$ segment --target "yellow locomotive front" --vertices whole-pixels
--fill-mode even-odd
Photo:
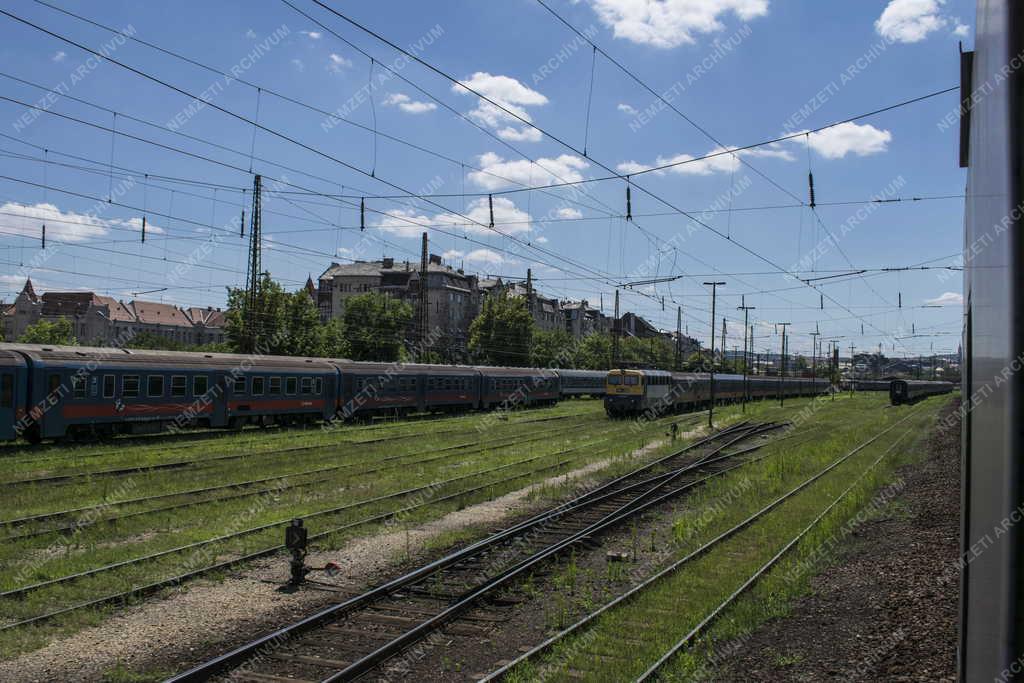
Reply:
[[[607,414],[613,417],[642,412],[644,402],[644,373],[641,371],[616,369],[609,372],[606,378],[605,410]]]

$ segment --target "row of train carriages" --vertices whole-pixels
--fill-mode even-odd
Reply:
[[[892,405],[910,404],[930,396],[952,393],[956,385],[950,382],[932,380],[890,379],[871,380],[865,379],[844,379],[841,384],[840,389],[859,392],[872,391],[884,392],[888,393]]]
[[[682,373],[653,370],[626,370],[611,370],[608,375],[604,401],[606,413],[612,417],[620,417],[642,415],[656,416],[661,414],[695,409],[707,405],[711,399],[711,378],[706,373]],[[785,397],[808,397],[827,393],[830,388],[830,380],[823,378],[748,376],[718,373],[714,377],[714,402],[736,402],[744,398],[757,399]]]
[[[247,425],[293,425],[384,415],[397,416],[414,413],[463,411],[553,404],[563,399],[579,396],[603,396],[606,372],[596,371],[358,362],[332,359],[13,344],[0,344],[0,441],[22,437],[34,442],[44,439],[88,438],[200,427],[237,429]]]

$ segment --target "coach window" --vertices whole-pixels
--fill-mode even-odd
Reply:
[[[139,396],[139,376],[122,376],[122,398],[134,398]]]
[[[286,380],[285,390],[287,395],[295,395],[297,392],[297,379],[294,377],[287,377]]]
[[[281,391],[281,377],[269,377],[269,395],[280,395]]]
[[[199,397],[203,396],[207,393],[208,387],[208,377],[204,375],[197,375],[193,377],[193,397]]]
[[[113,398],[115,393],[115,375],[103,375],[103,398]]]
[[[256,395],[264,395],[264,383],[265,381],[263,377],[253,377],[252,380],[251,394]]]
[[[13,374],[5,373],[0,378],[0,407],[7,408],[13,408]]]
[[[233,393],[238,394],[246,394],[246,376],[234,377],[233,388]]]
[[[608,385],[619,385],[621,382],[621,376],[617,375],[610,375],[607,379]]]
[[[314,393],[317,395],[321,395],[323,392],[323,378],[316,378],[315,381]]]
[[[312,393],[312,384],[313,386],[312,378],[308,377],[301,377],[301,394],[307,395]]]
[[[76,374],[71,377],[71,381],[73,397],[77,399],[82,399],[86,398],[86,391],[87,385],[85,377]]]
[[[171,376],[171,397],[183,397],[186,395],[187,381],[186,376]]]
[[[638,384],[639,377],[635,376],[628,375],[624,377],[624,385],[630,385],[634,386]]]
[[[161,375],[150,375],[148,378],[147,395],[150,397],[163,397],[164,391],[164,377]]]

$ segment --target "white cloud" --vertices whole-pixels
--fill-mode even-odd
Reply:
[[[716,147],[707,154],[710,158],[698,158],[688,154],[680,154],[670,157],[659,156],[652,165],[644,165],[634,161],[623,162],[617,165],[618,172],[624,174],[634,174],[654,168],[674,164],[670,168],[654,171],[657,176],[669,172],[684,175],[711,175],[717,173],[732,173],[740,167],[738,156],[774,158],[786,161],[793,161],[795,157],[788,151],[776,145],[751,149],[738,150],[730,154],[723,154],[728,148]]]
[[[353,67],[352,61],[342,56],[332,52],[329,56],[328,67],[329,70],[335,73],[340,73],[344,69]]]
[[[485,265],[500,265],[511,262],[500,254],[492,250],[483,248],[474,250],[465,255],[465,261]]]
[[[622,112],[630,116],[636,116],[640,111],[630,105],[625,103],[621,103],[617,105],[618,111]]]
[[[534,241],[541,244],[545,244],[549,242],[548,238],[547,238],[543,236],[538,236]]]
[[[462,251],[451,249],[453,250],[448,250],[442,253],[442,258],[446,260],[451,261],[462,257],[465,255]]]
[[[960,23],[956,19],[956,26],[952,32],[954,36],[962,38],[968,37],[970,33],[970,26]]]
[[[391,233],[401,237],[419,237],[428,224],[462,228],[468,232],[477,234],[490,233],[491,211],[487,196],[473,200],[461,215],[450,213],[439,213],[431,217],[402,209],[389,211],[377,224],[382,231]],[[507,234],[528,233],[531,229],[532,218],[528,213],[518,208],[512,200],[502,197],[494,197],[493,202],[494,223],[501,232]]]
[[[67,53],[63,51],[57,51],[51,58],[53,62],[59,63],[64,61],[67,57]]]
[[[533,106],[541,106],[548,103],[548,97],[526,86],[515,78],[483,72],[475,72],[471,77],[453,85],[452,90],[457,93],[476,97],[467,87],[484,96],[501,106],[496,106],[479,98],[475,107],[468,114],[470,118],[480,125],[496,130],[499,137],[509,141],[519,141],[536,142],[541,140],[542,134],[530,125],[522,125],[522,122],[532,123],[532,118],[524,107]]]
[[[961,294],[953,292],[946,292],[934,299],[926,300],[926,305],[953,306],[962,306],[964,302],[964,298]]]
[[[32,205],[25,205],[13,202],[5,202],[0,208],[4,232],[35,238],[41,237],[41,224],[47,223],[47,237],[58,241],[75,242],[82,242],[107,235],[111,229],[141,231],[141,218],[121,219],[105,219],[72,211],[61,211],[57,206],[47,203],[39,203]],[[158,234],[164,233],[163,229],[147,220],[147,233]]]
[[[304,30],[299,32],[312,40],[318,40],[322,37],[322,33],[315,31],[310,31]]]
[[[746,21],[768,14],[768,0],[589,0],[601,22],[612,29],[615,37],[629,40],[636,43],[661,48],[673,48],[683,44],[691,44],[695,42],[694,34],[720,31],[726,28],[719,19],[721,15],[732,12],[741,20]]]
[[[414,114],[423,113],[435,110],[437,105],[431,102],[423,102],[411,100],[409,96],[402,93],[391,93],[386,96],[382,102],[386,106],[397,106],[403,111]]]
[[[300,72],[304,72],[305,66],[302,60],[297,58],[292,58],[291,62],[295,69]]]
[[[808,137],[802,137],[795,139],[802,143],[809,142],[812,149],[827,159],[840,159],[851,153],[862,157],[887,151],[893,135],[887,130],[880,130],[869,124],[859,125],[852,122],[846,122],[812,134]]]
[[[554,158],[538,158],[535,163],[525,160],[507,161],[492,151],[479,156],[480,171],[472,171],[467,175],[470,181],[489,190],[496,190],[517,184],[530,185],[544,185],[562,182],[578,182],[584,179],[580,171],[590,166],[583,158],[573,155],[564,154]]]
[[[250,28],[246,31],[245,36],[250,39],[255,39],[258,37],[255,31],[251,28]]]
[[[575,208],[567,207],[562,207],[556,213],[557,217],[561,219],[579,219],[583,217],[582,212]]]
[[[543,137],[540,131],[535,128],[523,126],[520,130],[510,126],[498,129],[497,134],[499,138],[508,141],[517,142],[521,141],[528,142],[539,142]]]
[[[915,43],[925,39],[928,35],[949,25],[949,18],[941,13],[941,7],[945,4],[945,0],[891,0],[875,23],[875,28],[878,34],[890,41],[906,43]]]

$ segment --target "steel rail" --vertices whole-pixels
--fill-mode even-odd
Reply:
[[[10,520],[0,521],[0,526],[16,526],[121,506],[179,497],[197,495],[293,478],[339,471],[371,463],[357,461],[257,479],[230,483],[202,488],[148,496]],[[71,533],[106,522],[110,523],[129,518],[168,511],[194,505],[202,505],[237,499],[274,491],[291,490],[321,483],[330,479],[321,478],[280,487],[240,492],[236,494],[211,498],[144,510],[117,516],[96,519],[84,523],[79,522],[66,526],[39,530],[7,536],[0,540],[7,541],[28,539],[54,533]],[[372,467],[349,473],[353,475],[369,474],[399,466],[423,464],[458,455],[470,455],[494,449],[501,449],[541,440],[561,429],[541,432],[526,438],[515,439],[510,437],[494,440],[501,443],[469,443],[457,444],[429,451],[425,454],[430,456],[408,462]],[[417,453],[405,453],[373,460],[374,464],[416,457]]]
[[[756,429],[752,429],[715,448],[710,455],[706,456],[696,463],[670,473],[664,478],[658,477],[653,486],[636,497],[584,528],[507,568],[461,596],[448,607],[334,674],[323,679],[321,683],[336,683],[353,680],[381,664],[469,608],[478,600],[530,569],[586,539],[611,527],[636,514],[677,496],[683,492],[742,464],[727,469],[687,484],[680,488],[651,498],[686,473],[702,467],[710,457],[719,454],[727,447],[741,440],[762,433]]]
[[[339,446],[358,445],[388,441],[386,437],[368,441],[342,441],[320,444],[271,449],[255,452],[241,452],[206,458],[201,458],[103,470],[72,473],[52,476],[0,481],[0,486],[10,486],[36,484],[51,484],[86,479],[93,477],[119,476],[127,474],[174,469],[183,469],[197,464],[199,469],[209,464],[255,457],[277,456],[281,454],[332,449]],[[578,418],[582,416],[566,416],[558,419]],[[593,418],[584,417],[582,421],[592,420]]]
[[[226,569],[271,555],[283,549],[284,545],[276,545],[192,571],[121,592],[105,596],[1,626],[0,632],[28,625],[40,623],[77,610],[119,602],[131,597],[143,596],[205,574]],[[309,536],[310,541],[321,539],[340,532],[390,519],[438,503],[459,499],[477,492],[550,470],[562,468],[584,456],[578,456],[521,473],[494,480],[421,503],[396,509],[358,520]],[[330,510],[308,514],[305,518],[339,513],[353,508],[434,489],[458,481],[522,465],[542,459],[569,453],[615,438],[616,433],[593,442],[558,452],[533,457],[511,463],[410,489],[368,499]],[[155,554],[161,556],[193,549],[213,543],[287,524],[289,520],[273,523],[225,536],[198,542]],[[135,559],[141,561],[156,559],[154,555]],[[65,579],[81,578],[80,574]],[[121,566],[127,563],[117,563]],[[117,568],[111,565],[107,568]]]
[[[431,562],[362,594],[326,608],[295,623],[261,637],[169,679],[177,683],[202,681],[223,670],[234,667],[248,659],[263,647],[294,638],[326,622],[331,621],[367,603],[390,594],[406,586],[420,581],[441,570],[475,555],[487,548],[521,533],[524,529],[544,523],[556,515],[560,515],[576,501],[592,497],[624,479],[628,475],[624,475],[570,502],[539,514],[519,524],[504,530]],[[705,437],[665,457],[641,467],[634,471],[646,471],[650,466],[684,454],[700,447],[720,437],[720,433]],[[726,433],[730,433],[738,427],[732,426]]]
[[[909,430],[903,434],[873,462],[811,522],[714,609],[688,633],[659,658],[655,663],[636,679],[634,683],[641,683],[654,677],[672,658],[715,620],[730,605],[739,597],[748,590],[775,565],[810,532],[857,487],[864,478],[879,465],[912,430]]]
[[[552,636],[517,658],[492,672],[482,679],[480,683],[488,683],[501,680],[512,670],[527,661],[535,659],[558,643],[592,623],[603,614],[635,598],[656,583],[673,574],[685,565],[705,554],[718,545],[743,530],[794,495],[886,434],[914,415],[908,415],[903,419],[878,433],[829,465],[824,469],[789,492],[771,502],[734,526],[706,542],[696,549],[648,578],[625,593]]]

